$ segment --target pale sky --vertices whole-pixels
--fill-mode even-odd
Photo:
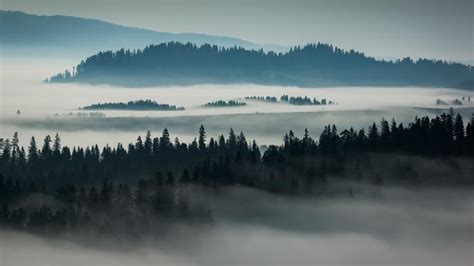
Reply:
[[[474,0],[291,0],[81,0],[0,0],[0,8],[6,10],[18,10],[30,13],[51,15],[58,14],[94,18],[129,26],[134,26],[166,32],[193,32],[236,37],[259,43],[268,43],[284,45],[292,45],[318,41],[331,43],[342,48],[359,50],[372,56],[391,57],[401,57],[405,56],[435,58],[460,61],[474,61]]]

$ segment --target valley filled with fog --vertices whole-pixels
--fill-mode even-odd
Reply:
[[[88,1],[0,0],[0,266],[162,265],[203,266],[352,266],[474,266],[474,100],[473,15],[474,1],[456,0],[399,0],[313,0],[200,1],[100,0]]]
[[[256,265],[455,265],[471,265],[474,241],[472,217],[474,202],[470,188],[461,188],[462,184],[445,188],[391,185],[380,186],[347,182],[330,176],[328,190],[320,196],[299,196],[277,195],[251,188],[232,186],[207,193],[207,202],[212,211],[213,223],[199,228],[184,224],[177,224],[158,239],[81,238],[76,235],[62,235],[58,237],[48,237],[17,231],[0,231],[0,265]],[[47,135],[60,134],[63,146],[111,145],[133,143],[139,134],[143,137],[149,129],[153,137],[159,136],[164,128],[168,128],[172,138],[179,137],[181,141],[190,142],[197,137],[199,125],[203,124],[209,137],[227,134],[230,128],[244,132],[248,140],[256,140],[259,145],[280,144],[285,133],[292,129],[300,137],[306,127],[316,139],[327,124],[336,124],[339,130],[351,127],[357,129],[366,128],[383,117],[389,121],[393,117],[406,125],[417,116],[433,116],[446,112],[451,105],[436,106],[437,99],[448,101],[474,96],[472,92],[446,88],[392,87],[358,87],[306,88],[245,84],[131,88],[69,83],[42,83],[44,78],[72,64],[72,60],[47,61],[43,59],[28,60],[4,58],[1,65],[0,138],[11,138],[15,131],[19,133],[20,145],[27,147],[32,135],[40,142]],[[240,99],[249,96],[274,96],[278,98],[283,94],[335,101],[333,105],[299,106],[281,103],[250,101],[246,107],[205,108],[200,106],[210,101]],[[161,103],[185,107],[185,111],[135,111],[113,110],[87,111],[78,108],[97,103],[134,101],[146,98]],[[474,103],[465,100],[462,106],[452,106],[468,122],[474,109]],[[446,164],[457,171],[465,165],[462,160]],[[414,165],[430,168],[431,160],[422,161]],[[450,180],[450,175],[440,171],[438,178]],[[102,112],[104,117],[89,116],[96,112]],[[43,195],[36,195],[35,202],[44,200]],[[377,173],[384,177],[383,169],[376,169]],[[415,162],[416,158],[410,157],[406,160]],[[370,171],[362,176],[373,176]]]
[[[192,141],[196,135],[198,127],[202,124],[206,127],[209,137],[227,133],[231,127],[236,131],[242,131],[251,139],[256,139],[259,144],[272,144],[279,143],[283,135],[292,128],[300,136],[306,127],[315,136],[319,135],[325,125],[334,123],[341,129],[353,126],[355,129],[366,128],[373,122],[379,122],[382,117],[389,120],[393,117],[405,124],[412,122],[415,116],[434,115],[446,111],[450,106],[436,106],[437,99],[449,102],[455,99],[474,97],[471,91],[442,88],[392,87],[355,87],[305,88],[246,84],[226,85],[204,85],[161,87],[131,88],[71,83],[45,83],[41,82],[48,76],[72,65],[77,59],[60,59],[52,61],[40,58],[27,59],[4,57],[1,64],[1,76],[0,136],[4,138],[11,137],[14,132],[19,132],[21,144],[26,145],[32,135],[41,140],[46,135],[60,134],[64,144],[85,146],[95,144],[101,145],[133,142],[138,135],[144,135],[148,129],[155,134],[160,134],[164,127],[168,128],[173,136],[187,142]],[[300,106],[287,104],[250,101],[246,106],[218,108],[206,108],[201,106],[209,101],[240,99],[250,96],[273,96],[278,98],[284,95],[324,99],[335,102],[331,105]],[[185,111],[135,111],[113,110],[85,111],[78,108],[97,103],[134,101],[141,99],[149,99],[162,104],[169,104],[184,107]],[[452,106],[469,121],[474,105],[474,101],[464,101],[462,106]],[[106,117],[89,117],[97,112]],[[17,115],[18,109],[22,114]]]
[[[140,242],[100,240],[95,241],[73,237],[53,237],[48,239],[38,236],[16,232],[0,232],[0,264],[5,265],[202,265],[421,265],[472,265],[473,232],[472,216],[474,200],[469,190],[456,189],[456,191],[432,189],[385,188],[381,190],[368,187],[359,187],[360,195],[352,198],[347,195],[328,198],[311,198],[278,196],[250,189],[235,187],[221,191],[219,195],[210,197],[215,223],[199,230],[185,226],[178,226],[161,239]]]

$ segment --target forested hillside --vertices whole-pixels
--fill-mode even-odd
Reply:
[[[346,51],[327,44],[309,44],[303,47],[295,47],[285,53],[265,52],[261,50],[249,50],[239,47],[227,48],[206,44],[199,46],[189,43],[170,42],[157,45],[151,45],[142,50],[122,50],[101,52],[84,60],[70,71],[66,71],[50,78],[48,82],[73,82],[104,83],[131,86],[213,83],[248,83],[305,86],[331,86],[340,85],[357,86],[361,85],[376,86],[419,86],[452,87],[473,88],[465,85],[472,84],[474,71],[471,66],[455,63],[424,59],[413,60],[409,58],[395,61],[381,61],[352,50]]]

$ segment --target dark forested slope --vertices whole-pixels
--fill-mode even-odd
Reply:
[[[421,86],[454,87],[464,83],[463,88],[472,89],[473,71],[472,67],[463,64],[423,59],[415,61],[409,58],[395,61],[381,61],[352,50],[346,51],[327,44],[309,44],[303,47],[295,47],[285,53],[265,52],[261,50],[249,50],[239,47],[226,48],[207,44],[200,46],[194,44],[170,42],[157,45],[151,45],[142,50],[122,50],[101,52],[88,58],[75,67],[72,72],[67,71],[50,78],[49,82],[71,82],[104,83],[131,86],[213,83],[248,83],[305,86],[361,85],[394,86]]]

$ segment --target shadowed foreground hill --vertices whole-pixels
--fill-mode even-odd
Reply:
[[[157,45],[151,45],[142,50],[122,50],[101,52],[88,58],[75,67],[72,72],[66,71],[50,78],[49,82],[80,82],[110,84],[128,86],[177,85],[186,85],[208,83],[248,83],[297,86],[395,86],[415,86],[458,87],[461,83],[463,89],[472,89],[473,71],[472,67],[463,64],[423,59],[415,61],[409,58],[395,61],[380,61],[353,50],[347,51],[325,44],[309,44],[303,47],[295,47],[285,53],[265,52],[261,50],[249,50],[239,47],[227,48],[206,44],[199,46],[190,43],[186,44],[171,42]]]

